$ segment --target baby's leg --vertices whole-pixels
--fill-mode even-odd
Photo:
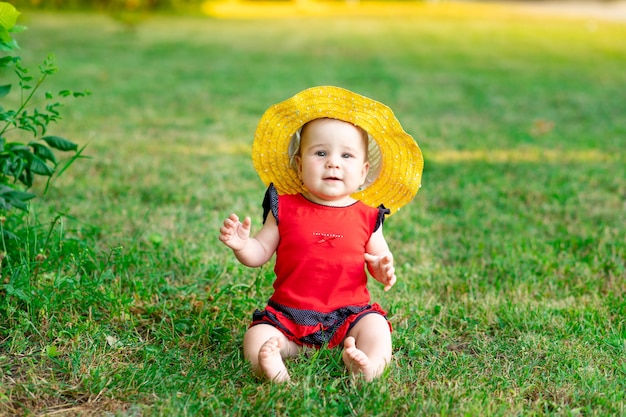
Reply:
[[[348,333],[347,337],[344,342],[343,360],[347,367],[350,373],[354,375],[359,374],[363,375],[366,381],[371,381],[380,376],[391,359],[392,349],[391,335],[388,323],[382,315],[371,313],[361,318]]]
[[[265,324],[258,324],[248,329],[244,337],[244,355],[246,359],[250,361],[252,368],[257,375],[264,376],[270,380],[276,382],[282,382],[289,381],[290,377],[282,359],[297,355],[299,351],[299,346],[285,338],[281,332],[273,326]]]

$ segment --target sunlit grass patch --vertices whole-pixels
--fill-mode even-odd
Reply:
[[[382,2],[372,1],[329,1],[307,0],[284,1],[205,1],[202,6],[202,10],[206,15],[219,18],[256,19],[274,19],[304,17],[409,17],[436,18],[463,18],[480,17],[497,18],[512,17],[512,8],[504,6],[491,5],[475,2],[450,2],[386,1]]]
[[[570,163],[577,162],[581,163],[588,162],[609,162],[623,159],[624,155],[604,152],[600,149],[592,149],[580,151],[574,150],[558,150],[541,148],[537,147],[527,148],[522,148],[516,149],[463,150],[456,150],[434,151],[428,155],[432,161],[451,163],[469,161],[483,161],[491,163],[497,163],[508,162],[513,163],[517,162],[528,163]]]

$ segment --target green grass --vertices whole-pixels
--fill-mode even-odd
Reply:
[[[260,415],[399,416],[422,415],[624,415],[626,411],[626,46],[626,25],[533,17],[472,12],[468,5],[463,13],[435,13],[385,19],[218,20],[196,17],[152,17],[128,33],[107,17],[88,14],[23,13],[29,30],[18,35],[25,63],[35,67],[50,51],[55,53],[60,70],[46,88],[91,89],[93,96],[65,104],[63,121],[51,132],[88,145],[83,159],[55,181],[48,194],[35,200],[21,244],[33,254],[3,266],[0,296],[0,415]],[[415,137],[426,156],[423,187],[413,202],[386,222],[386,234],[396,258],[399,282],[388,294],[372,282],[372,297],[389,310],[394,329],[394,359],[385,376],[372,384],[352,383],[343,368],[338,350],[324,350],[288,363],[295,384],[278,386],[255,380],[243,360],[240,343],[252,312],[271,295],[272,265],[256,269],[243,268],[217,239],[219,224],[231,211],[252,216],[258,228],[264,188],[252,167],[249,152],[256,123],[267,107],[311,85],[340,85],[391,105],[405,129]]]

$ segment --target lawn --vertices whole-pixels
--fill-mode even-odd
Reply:
[[[47,193],[34,200],[28,220],[33,232],[23,235],[23,245],[40,254],[3,267],[0,291],[0,415],[239,416],[293,416],[534,415],[601,416],[626,414],[626,79],[626,24],[582,19],[548,18],[493,6],[430,4],[401,15],[242,19],[216,19],[204,16],[151,16],[130,30],[109,17],[97,14],[25,12],[21,22],[30,28],[18,36],[24,61],[34,67],[53,51],[61,71],[50,79],[46,89],[90,89],[92,96],[66,102],[62,120],[51,132],[87,146],[84,158],[55,180]],[[395,256],[399,282],[387,293],[371,281],[372,298],[388,310],[393,327],[394,359],[385,376],[370,384],[352,381],[343,368],[338,350],[323,349],[288,363],[294,384],[282,386],[256,380],[242,358],[241,341],[252,312],[271,296],[272,264],[254,270],[241,266],[217,238],[220,223],[230,212],[252,216],[255,229],[260,225],[264,187],[251,165],[250,148],[256,124],[266,108],[309,86],[326,84],[348,88],[388,104],[425,153],[423,186],[413,202],[385,222],[385,234]]]

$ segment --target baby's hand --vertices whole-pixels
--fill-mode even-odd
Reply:
[[[395,273],[395,269],[393,265],[393,257],[390,251],[381,255],[372,255],[368,253],[365,253],[365,260],[368,265],[368,269],[374,278],[386,286],[384,286],[384,291],[388,291],[395,283],[397,279]]]
[[[226,245],[235,251],[241,250],[245,247],[250,235],[251,225],[251,221],[250,217],[246,217],[242,224],[236,214],[232,214],[224,221],[224,225],[220,229],[220,234],[219,239]]]

